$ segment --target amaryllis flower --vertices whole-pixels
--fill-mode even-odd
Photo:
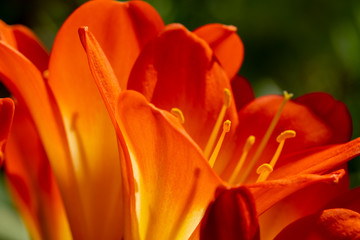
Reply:
[[[245,196],[254,199],[255,205],[248,204],[255,219],[275,204],[285,201],[294,209],[301,205],[290,198],[303,191],[319,198],[314,186],[322,185],[324,193],[311,207],[297,213],[292,213],[274,229],[278,231],[293,220],[302,217],[346,190],[340,180],[346,173],[340,167],[359,153],[359,140],[348,142],[351,134],[351,120],[345,106],[328,95],[321,93],[306,95],[292,101],[289,94],[253,99],[253,94],[245,79],[235,76],[243,60],[243,46],[234,27],[217,24],[206,25],[192,32],[179,24],[165,26],[156,11],[145,2],[135,1],[125,3],[98,0],[85,3],[68,18],[58,33],[49,59],[46,53],[31,32],[23,27],[1,24],[0,59],[0,77],[13,95],[16,103],[13,125],[5,151],[5,169],[10,189],[33,238],[38,239],[178,239],[199,238],[199,224],[217,189],[225,189],[245,184],[252,191],[244,190]],[[227,198],[238,191],[229,190],[231,195],[217,191],[219,196]],[[266,227],[260,218],[260,233],[264,227],[266,236]],[[262,173],[257,181],[256,168]]]

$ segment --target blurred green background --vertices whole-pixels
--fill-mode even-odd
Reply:
[[[195,1],[185,0],[152,0],[148,2],[154,6],[163,18],[165,23],[180,22],[192,30],[207,23],[217,22],[236,26],[245,46],[245,59],[240,73],[248,78],[255,90],[257,96],[272,93],[280,93],[283,89],[294,93],[296,97],[308,92],[325,91],[342,101],[347,105],[353,117],[354,129],[353,137],[360,137],[360,94],[356,91],[360,91],[360,1],[354,0],[331,1],[325,0],[221,0],[199,0]],[[0,18],[9,24],[20,23],[32,28],[50,50],[54,37],[61,24],[72,11],[85,0],[0,0]],[[19,218],[14,211],[4,188],[3,179],[0,178],[0,239],[26,239],[26,233]],[[360,185],[360,162],[355,159],[350,162],[351,182],[352,187]]]

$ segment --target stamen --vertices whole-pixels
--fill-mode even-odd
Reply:
[[[261,155],[278,121],[280,117],[282,111],[284,107],[287,102],[293,95],[294,94],[290,94],[286,91],[283,92],[284,96],[284,99],[282,103],[274,117],[271,122],[270,125],[261,141],[250,163],[241,179],[241,182],[244,182],[247,178],[254,166],[258,159]]]
[[[256,182],[258,182],[265,181],[268,177],[271,172],[272,172],[275,165],[281,153],[286,139],[290,138],[294,138],[296,136],[296,132],[292,130],[287,130],[278,135],[277,139],[276,139],[279,144],[274,155],[273,156],[270,162],[270,164],[264,164],[260,166],[257,170],[257,173],[260,174]],[[270,171],[269,168],[264,168],[264,165],[268,165],[272,168],[271,169]]]
[[[209,160],[209,163],[211,167],[213,167],[217,158],[218,155],[224,139],[227,132],[229,132],[231,127],[231,122],[230,120],[226,120],[223,124],[223,130],[220,137]]]
[[[185,120],[184,116],[181,110],[177,108],[173,108],[172,107],[171,112],[174,116],[178,118],[181,123],[184,124]]]
[[[216,138],[220,129],[222,123],[224,119],[227,108],[230,106],[231,102],[231,93],[229,89],[225,88],[224,91],[224,102],[219,114],[217,120],[211,133],[208,141],[204,150],[205,159],[206,158],[208,159],[210,155],[216,140]]]
[[[46,79],[48,79],[49,75],[49,70],[45,70],[43,73],[43,77]]]
[[[252,135],[248,137],[246,142],[243,148],[242,154],[229,180],[230,185],[231,184],[235,184],[236,182],[236,180],[241,170],[246,158],[248,153],[255,142],[255,137]]]

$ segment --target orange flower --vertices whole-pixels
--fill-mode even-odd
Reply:
[[[198,238],[198,225],[217,188],[235,186],[246,183],[251,190],[259,215],[286,197],[303,189],[317,196],[311,187],[317,184],[336,182],[344,175],[344,170],[335,170],[359,153],[359,139],[348,143],[351,131],[351,121],[344,105],[325,94],[312,94],[290,101],[288,97],[272,96],[255,99],[246,80],[235,76],[243,60],[243,46],[234,27],[212,24],[190,32],[181,25],[175,24],[165,27],[159,15],[146,2],[134,1],[124,3],[102,0],[85,3],[68,18],[57,35],[49,60],[48,56],[31,32],[23,27],[13,27],[0,23],[0,77],[16,99],[16,107],[12,130],[5,151],[5,168],[10,189],[34,239],[179,239]],[[288,140],[282,153],[278,152],[278,163],[270,163],[274,172],[256,182],[255,168],[271,160],[278,147],[274,139],[285,130],[295,131],[297,136],[294,140]],[[232,129],[227,136],[218,132],[224,119],[230,119]],[[336,186],[328,184],[325,193],[335,190],[335,195],[344,189],[341,184]],[[306,211],[292,215],[292,219],[302,217]],[[252,147],[243,149],[248,138]],[[240,158],[244,159],[243,167],[237,167]],[[224,129],[228,132],[230,123],[226,122]],[[267,128],[275,115],[273,127]],[[280,145],[284,145],[284,138],[280,137]]]

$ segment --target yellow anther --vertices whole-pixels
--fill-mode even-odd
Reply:
[[[269,164],[266,163],[261,165],[257,168],[257,171],[256,169],[257,174],[270,173],[273,171],[273,167]]]
[[[269,164],[267,165],[271,166],[272,170],[274,168],[276,163],[279,158],[281,153],[284,146],[285,140],[289,138],[292,138],[296,136],[296,132],[292,130],[286,130],[279,134],[276,140],[280,143],[279,144]],[[260,175],[257,182],[266,180],[269,175],[272,171],[268,172],[270,173],[264,174],[263,173],[264,177]],[[257,173],[259,169],[260,168],[258,168]]]
[[[227,107],[229,107],[231,103],[231,93],[229,89],[225,88],[224,91],[224,105]]]
[[[213,148],[215,144],[215,142],[219,132],[225,116],[227,108],[230,106],[231,102],[231,94],[230,90],[225,88],[224,91],[224,102],[217,119],[204,150],[204,155],[206,158],[210,158],[209,157]]]
[[[177,108],[172,108],[171,111],[172,114],[179,119],[182,124],[184,124],[185,120],[184,116],[181,110]]]
[[[285,131],[278,135],[278,136],[276,140],[279,144],[282,140],[283,141],[289,138],[294,138],[296,136],[296,132],[292,130],[287,130]]]
[[[273,167],[269,164],[266,163],[261,165],[257,168],[257,174],[260,174],[256,182],[261,182],[266,180],[269,175],[273,170]]]
[[[46,79],[48,79],[49,75],[49,70],[45,70],[43,73],[43,77]]]
[[[248,137],[245,144],[243,148],[242,154],[239,161],[238,162],[231,175],[228,182],[231,184],[235,184],[239,174],[245,161],[249,151],[255,142],[255,137],[252,135]]]
[[[230,120],[226,120],[223,125],[223,131],[228,132],[230,131],[231,125],[231,121]]]
[[[209,161],[210,166],[213,167],[214,165],[220,150],[225,137],[226,133],[230,131],[231,123],[231,121],[230,120],[226,120],[223,124],[223,130],[215,147],[213,153],[212,153],[210,158]]]
[[[282,93],[284,94],[284,98],[282,103],[271,122],[265,134],[260,143],[258,148],[249,164],[245,173],[241,178],[241,182],[244,182],[250,173],[257,161],[261,155],[276,125],[280,117],[282,111],[284,107],[287,102],[293,95],[294,94],[289,94],[286,90]]]

